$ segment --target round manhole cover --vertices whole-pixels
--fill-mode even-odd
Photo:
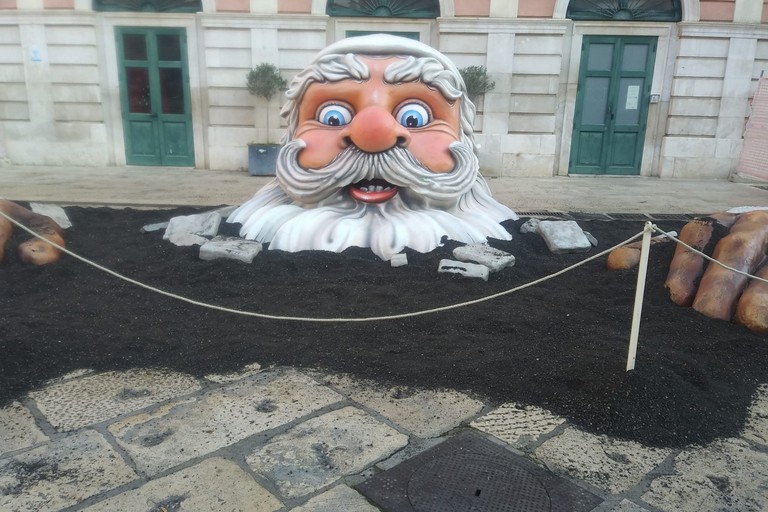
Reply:
[[[414,472],[408,483],[408,497],[414,509],[418,512],[448,512],[455,511],[468,512],[551,512],[551,501],[543,484],[533,475],[524,469],[508,463],[497,457],[471,453],[463,453],[440,457],[429,462]]]

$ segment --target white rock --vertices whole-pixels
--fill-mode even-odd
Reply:
[[[590,233],[586,231],[583,231],[584,234],[593,246],[597,247],[598,245],[598,240]]]
[[[231,259],[247,263],[251,263],[255,257],[262,249],[262,243],[235,237],[217,237],[201,245],[199,253],[199,258],[208,261],[218,259]]]
[[[390,260],[391,267],[398,267],[407,265],[408,263],[407,255],[404,253],[400,253],[392,256]]]
[[[146,225],[142,227],[140,231],[143,233],[157,232],[155,231],[165,230],[168,226],[170,222],[160,222]]]
[[[174,217],[170,220],[163,238],[179,246],[187,246],[204,243],[206,241],[204,237],[212,237],[216,235],[222,218],[221,215],[215,212],[209,212],[207,213]]]
[[[438,271],[440,273],[454,273],[462,275],[465,277],[479,278],[487,282],[489,275],[489,270],[487,266],[476,264],[446,259],[442,259],[439,264]]]
[[[539,233],[542,237],[552,253],[559,254],[577,252],[584,252],[590,249],[592,245],[582,230],[575,221],[545,221],[539,222]]]
[[[50,204],[30,203],[30,210],[38,214],[49,217],[63,229],[67,229],[73,226],[70,221],[63,208],[59,206]]]
[[[541,219],[536,218],[532,218],[527,221],[521,225],[520,229],[520,233],[538,233],[538,229]]]
[[[477,263],[488,267],[491,272],[497,272],[503,268],[515,265],[515,257],[511,254],[489,246],[485,244],[472,244],[458,247],[453,250],[453,256],[460,261]]]

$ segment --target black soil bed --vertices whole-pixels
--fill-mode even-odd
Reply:
[[[625,371],[637,271],[606,272],[604,257],[535,287],[479,304],[413,318],[357,323],[323,323],[268,320],[203,309],[134,286],[67,256],[51,266],[35,267],[20,263],[14,248],[27,237],[17,233],[6,248],[6,260],[0,267],[0,402],[7,403],[51,379],[76,369],[117,370],[140,367],[167,368],[195,375],[234,371],[249,363],[315,368],[373,379],[383,384],[461,390],[495,403],[511,402],[542,407],[564,417],[582,429],[659,446],[682,446],[739,434],[757,385],[768,382],[768,340],[738,325],[708,319],[688,308],[675,307],[662,285],[674,247],[670,244],[655,246],[651,254],[636,371]],[[492,275],[488,282],[435,272],[441,258],[450,257],[451,242],[427,255],[409,252],[409,265],[395,269],[364,249],[350,249],[343,253],[263,251],[250,265],[232,261],[201,261],[196,247],[180,248],[162,240],[162,232],[141,234],[140,227],[194,211],[190,209],[146,211],[67,207],[73,226],[66,234],[68,249],[130,278],[196,300],[241,310],[301,317],[366,317],[413,312],[484,297],[541,278],[587,257],[583,254],[551,255],[538,235],[518,233],[519,221],[507,224],[515,239],[492,244],[516,255],[517,265]],[[644,222],[582,219],[578,223],[600,241],[600,251],[641,231]],[[662,229],[680,230],[682,221],[657,222]]]

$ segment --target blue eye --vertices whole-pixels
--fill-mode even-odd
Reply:
[[[421,103],[408,103],[398,109],[395,115],[396,120],[403,126],[409,128],[418,128],[430,123],[430,111]]]
[[[353,115],[350,109],[342,105],[336,104],[330,104],[321,108],[318,113],[316,119],[324,125],[333,126],[343,126],[349,124],[353,116]]]

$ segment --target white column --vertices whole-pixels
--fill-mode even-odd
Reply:
[[[761,22],[763,6],[763,2],[756,0],[736,0],[735,3],[734,18],[734,22],[739,23],[755,23],[759,24]]]
[[[250,0],[250,12],[254,14],[276,14],[278,10],[278,0]]]
[[[737,163],[741,148],[743,132],[748,109],[748,100],[751,89],[753,64],[756,55],[757,43],[756,39],[732,38],[730,42],[726,66],[716,134],[716,158],[733,159],[733,166]]]
[[[490,0],[490,18],[516,18],[518,15],[518,0]]]

